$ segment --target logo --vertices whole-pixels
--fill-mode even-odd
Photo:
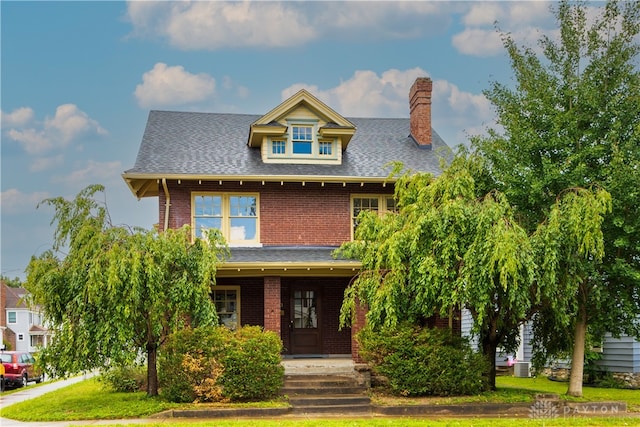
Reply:
[[[556,402],[549,400],[536,400],[534,404],[529,408],[530,418],[537,419],[551,419],[559,417],[559,413],[558,408]]]

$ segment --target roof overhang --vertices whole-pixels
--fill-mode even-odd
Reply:
[[[229,277],[254,277],[275,276],[298,277],[353,277],[358,273],[362,265],[360,261],[342,261],[338,262],[234,262],[220,263],[217,269],[216,277],[224,278]]]
[[[132,193],[139,199],[147,197],[156,197],[160,195],[162,180],[175,181],[220,182],[237,182],[241,183],[248,182],[261,182],[263,185],[268,182],[285,183],[295,182],[304,185],[308,183],[338,183],[344,186],[348,184],[356,184],[363,186],[366,184],[381,184],[384,186],[395,183],[396,179],[388,176],[380,177],[364,177],[320,175],[265,175],[261,176],[253,175],[200,175],[178,174],[156,174],[124,173],[122,176]]]

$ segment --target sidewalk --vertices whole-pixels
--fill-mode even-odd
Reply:
[[[0,409],[10,405],[41,396],[67,386],[87,379],[93,377],[96,373],[90,372],[82,375],[62,380],[54,381],[47,383],[38,387],[28,387],[7,395],[0,395]],[[114,420],[98,421],[94,420],[82,421],[43,422],[22,422],[4,418],[0,418],[0,427],[58,427],[76,425],[89,425],[112,424],[119,423]],[[147,420],[127,420],[126,422],[130,424],[140,424],[150,422]]]

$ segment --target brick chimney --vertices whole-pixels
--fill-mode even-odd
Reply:
[[[432,141],[431,120],[431,108],[432,80],[426,77],[422,77],[416,79],[409,92],[410,113],[410,129],[411,135],[421,148],[431,148]]]

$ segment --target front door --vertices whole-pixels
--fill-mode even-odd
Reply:
[[[321,330],[320,326],[321,300],[318,287],[301,285],[293,287],[292,298],[292,319],[290,324],[291,330],[291,350],[292,354],[322,354]]]

